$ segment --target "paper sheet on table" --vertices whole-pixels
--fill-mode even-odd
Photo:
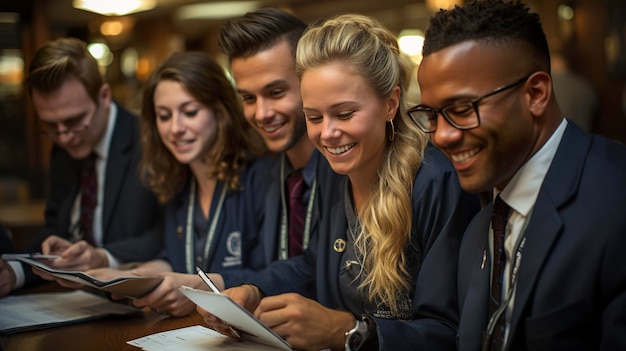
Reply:
[[[147,351],[165,351],[169,350],[184,351],[233,350],[257,350],[261,351],[268,350],[279,350],[273,347],[249,341],[238,341],[234,339],[223,335],[211,329],[198,325],[154,334],[126,342],[129,344]]]
[[[8,334],[26,330],[42,329],[56,326],[69,324],[111,316],[137,313],[141,311],[133,307],[113,302],[102,297],[79,290],[68,292],[27,294],[23,295],[10,295],[0,299],[0,332]]]

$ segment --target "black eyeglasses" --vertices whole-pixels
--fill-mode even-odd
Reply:
[[[67,122],[62,122],[68,126],[65,130],[58,131],[58,124],[51,124],[47,125],[41,133],[46,136],[55,141],[57,141],[62,135],[66,135],[69,137],[71,137],[82,134],[88,130],[94,119],[98,109],[98,106],[96,106],[96,111],[91,112],[90,114],[86,114],[77,121]]]
[[[89,124],[85,124],[83,125],[82,125],[66,129],[66,130],[59,131],[50,129],[48,130],[43,131],[40,133],[54,140],[58,139],[61,135],[66,135],[71,136],[78,135],[83,133],[89,128]]]
[[[486,98],[512,88],[525,82],[531,76],[529,75],[510,84],[496,88],[496,89],[482,96],[467,102],[459,103],[443,107],[440,109],[435,109],[420,105],[416,106],[406,111],[408,114],[422,131],[429,133],[435,132],[437,125],[437,114],[441,113],[448,123],[458,129],[465,130],[475,128],[480,125],[480,119],[478,106],[481,101]]]

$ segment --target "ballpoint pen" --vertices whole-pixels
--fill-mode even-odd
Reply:
[[[205,284],[210,288],[212,292],[219,294],[221,294],[220,290],[218,288],[208,276],[207,274],[198,267],[196,267],[196,270],[198,274]],[[232,326],[229,326],[231,333],[239,339],[241,339],[239,332],[235,330]]]
[[[219,289],[217,287],[212,281],[206,274],[206,273],[202,271],[199,267],[196,267],[196,270],[198,274],[205,284],[210,288],[212,292],[217,293],[221,293]]]

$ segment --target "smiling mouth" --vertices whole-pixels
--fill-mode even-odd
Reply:
[[[475,149],[464,152],[455,154],[450,154],[451,156],[452,161],[458,163],[462,163],[468,160],[474,156],[478,153],[480,149]]]
[[[183,141],[175,141],[172,143],[176,146],[185,146],[193,142],[192,140],[185,140]]]
[[[326,148],[330,154],[337,155],[344,153],[348,151],[354,147],[355,143],[354,143],[339,147],[326,147]]]
[[[270,133],[274,132],[279,129],[286,124],[284,123],[278,123],[280,124],[276,124],[265,126],[259,126],[259,128],[268,133]]]

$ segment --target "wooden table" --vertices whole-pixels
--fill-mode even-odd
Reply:
[[[188,316],[179,318],[160,315],[145,309],[139,315],[104,318],[98,320],[34,331],[21,332],[9,335],[0,334],[1,349],[5,351],[19,351],[58,350],[71,351],[75,350],[104,351],[137,351],[141,349],[127,344],[126,342],[137,338],[160,332],[194,325],[203,324],[203,320],[195,311]],[[55,286],[49,285],[46,287],[28,291],[28,293],[60,290]]]
[[[45,223],[44,215],[45,205],[45,200],[36,200],[25,203],[11,204],[4,204],[0,205],[0,225],[5,227],[11,232],[14,245],[17,251],[23,250],[30,241],[40,230]]]

